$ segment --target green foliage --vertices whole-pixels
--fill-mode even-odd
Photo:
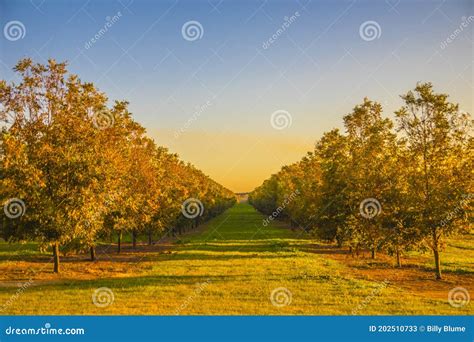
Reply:
[[[135,233],[161,234],[166,230],[194,226],[215,216],[236,202],[234,194],[215,182],[191,165],[183,163],[177,156],[158,146],[147,136],[144,128],[133,120],[126,101],[117,101],[109,108],[107,96],[95,88],[93,84],[83,82],[75,75],[67,75],[66,64],[49,60],[46,65],[33,63],[32,59],[23,59],[14,67],[22,81],[17,84],[0,81],[0,120],[8,124],[1,132],[0,168],[0,201],[2,205],[12,198],[20,200],[25,204],[20,217],[10,217],[2,210],[0,214],[1,236],[6,240],[35,240],[41,242],[42,248],[51,245],[64,251],[94,247],[98,238],[114,232],[122,233],[127,231]],[[191,197],[202,203],[202,210],[196,218],[182,217],[182,202]]]
[[[273,175],[249,195],[250,201],[261,212],[270,215],[280,207],[283,196],[298,190],[300,195],[276,217],[294,223],[323,239],[350,246],[352,250],[367,249],[372,250],[374,257],[377,250],[384,250],[396,256],[399,264],[401,253],[415,249],[423,250],[427,245],[433,250],[435,257],[436,275],[440,279],[439,252],[443,244],[443,237],[467,230],[470,223],[468,215],[472,210],[472,183],[473,155],[472,120],[468,113],[460,113],[458,106],[447,101],[448,95],[434,93],[430,83],[416,85],[416,89],[401,97],[406,104],[395,113],[397,120],[396,132],[392,120],[382,117],[382,105],[366,99],[344,118],[346,135],[336,130],[325,133],[315,146],[315,151],[307,155],[299,162],[282,168],[280,172]],[[369,203],[366,209],[375,211],[364,215],[364,203]]]

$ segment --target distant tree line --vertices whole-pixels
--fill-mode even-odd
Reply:
[[[96,257],[95,247],[101,239],[116,236],[120,253],[123,233],[130,233],[135,247],[137,236],[147,234],[150,245],[154,236],[161,236],[167,232],[176,235],[217,215],[236,202],[234,194],[211,179],[193,166],[184,162],[146,136],[144,127],[134,121],[125,101],[117,101],[111,106],[107,106],[108,98],[91,83],[83,82],[75,75],[67,74],[66,64],[49,60],[47,64],[37,64],[28,58],[19,61],[14,69],[18,74],[20,82],[8,84],[5,80],[0,81],[0,120],[4,123],[0,137],[0,209],[1,237],[7,241],[37,241],[43,249],[51,248],[54,258],[54,271],[59,273],[61,251],[89,249],[93,261]]]
[[[401,97],[405,103],[395,114],[396,121],[383,117],[381,104],[366,99],[344,118],[345,134],[336,129],[324,134],[316,144],[314,152],[308,153],[301,161],[283,168],[250,194],[250,203],[266,215],[271,215],[289,195],[299,191],[299,195],[287,202],[283,211],[277,215],[277,219],[286,220],[329,241],[335,241],[340,246],[348,246],[354,254],[363,249],[370,250],[374,259],[378,250],[396,256],[397,265],[401,267],[401,256],[405,251],[430,248],[433,254],[436,278],[441,279],[440,255],[446,237],[468,231],[472,228],[473,161],[474,143],[472,134],[473,122],[470,114],[460,111],[459,105],[448,102],[448,95],[435,93],[431,83],[422,83]]]

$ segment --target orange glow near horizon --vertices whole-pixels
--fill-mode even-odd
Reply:
[[[235,192],[249,192],[259,185],[273,173],[279,171],[282,166],[298,161],[309,151],[313,151],[313,145],[310,141],[295,137],[283,136],[263,136],[255,134],[219,133],[212,134],[208,133],[191,131],[183,133],[179,138],[175,138],[173,132],[169,130],[152,131],[148,133],[155,139],[158,144],[168,147],[171,152],[178,153],[183,161],[190,162],[221,184]]]

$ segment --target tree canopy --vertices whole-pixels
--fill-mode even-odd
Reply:
[[[81,81],[78,76],[68,74],[66,64],[50,60],[45,64],[36,63],[27,58],[18,62],[14,69],[22,80],[17,84],[0,81],[0,118],[5,124],[1,131],[0,178],[0,202],[4,204],[1,235],[7,241],[36,240],[45,248],[52,246],[55,272],[59,272],[59,249],[90,247],[92,259],[95,255],[94,247],[101,237],[116,233],[120,237],[123,232],[131,232],[135,238],[138,233],[147,233],[150,237],[168,232],[175,234],[217,215],[235,203],[235,195],[190,164],[185,163],[165,148],[156,145],[140,124],[134,121],[125,101],[116,101],[109,107],[107,96],[91,83]],[[183,203],[198,203],[198,213],[190,215]]]
[[[397,264],[401,266],[401,254],[406,250],[430,248],[433,252],[436,278],[441,279],[440,254],[445,237],[467,231],[472,223],[471,208],[473,188],[473,154],[472,119],[470,114],[459,111],[459,106],[448,101],[448,95],[435,93],[431,83],[419,83],[415,89],[401,96],[405,104],[395,112],[396,122],[382,116],[382,105],[367,98],[344,117],[345,134],[335,130],[325,133],[317,143],[314,150],[297,163],[284,167],[251,193],[249,199],[256,208],[267,215],[272,215],[286,197],[298,188],[300,195],[293,199],[276,218],[287,220],[328,241],[336,241],[340,246],[347,245],[354,252],[364,249],[371,250],[374,259],[377,251],[385,251],[396,256]]]

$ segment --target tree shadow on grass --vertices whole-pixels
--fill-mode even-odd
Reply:
[[[216,254],[194,253],[183,253],[165,254],[155,259],[157,262],[164,261],[186,260],[193,261],[219,261],[249,259],[274,259],[291,258],[295,255],[288,254],[266,255],[255,253],[250,252],[246,254],[234,254],[230,253],[224,254]]]
[[[291,254],[287,255],[280,253],[293,251],[292,244],[283,243],[243,245],[234,244],[218,245],[203,243],[204,244],[182,245],[164,248],[159,246],[144,249],[140,246],[136,249],[124,249],[121,254],[117,254],[115,248],[107,248],[107,245],[97,249],[96,258],[98,263],[102,262],[123,263],[152,262],[160,262],[174,260],[224,260],[258,258],[265,259],[291,257]],[[25,262],[36,264],[52,263],[52,256],[44,254],[29,255],[0,255],[0,261]],[[63,264],[79,263],[90,262],[89,255],[85,253],[81,254],[73,254],[65,256],[61,256],[60,261]],[[268,255],[271,253],[276,253],[273,255]]]
[[[192,287],[197,287],[205,283],[212,284],[210,283],[226,282],[231,280],[242,279],[246,277],[245,275],[164,275],[142,275],[144,276],[113,278],[108,278],[88,280],[71,280],[67,279],[54,281],[43,281],[33,282],[26,291],[34,293],[40,293],[46,290],[59,291],[90,290],[94,290],[101,287],[105,287],[110,288],[113,292],[116,288],[121,291],[141,287],[150,287],[169,286],[184,285]],[[0,294],[5,293],[10,293],[18,288],[8,287],[0,287]]]
[[[181,246],[176,249],[178,251],[197,251],[220,252],[224,253],[229,252],[255,253],[270,252],[277,252],[288,251],[292,248],[296,248],[299,246],[286,243],[278,243],[268,244],[270,243],[247,245],[231,244],[227,244],[223,245],[221,244],[204,243],[200,244],[197,244]]]
[[[302,244],[299,244],[297,247],[300,251],[309,253],[320,254],[338,254],[345,255],[350,254],[348,250],[341,247],[338,247],[335,245],[312,243],[306,243]]]

